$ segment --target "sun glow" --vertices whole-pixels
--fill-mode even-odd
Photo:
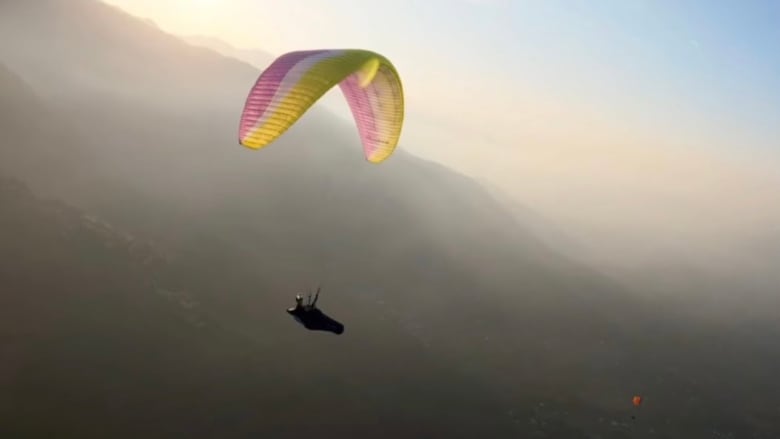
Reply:
[[[194,7],[202,9],[207,9],[214,8],[220,5],[221,1],[222,0],[191,0],[190,2]]]

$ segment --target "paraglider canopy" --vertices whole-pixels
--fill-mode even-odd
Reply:
[[[315,50],[290,52],[279,57],[262,73],[250,91],[245,103],[239,127],[239,143],[249,148],[260,149],[273,142],[292,126],[316,101],[335,85],[339,85],[351,109],[362,143],[366,159],[373,163],[380,163],[392,154],[399,140],[404,117],[404,98],[400,77],[391,62],[383,56],[372,51],[355,49]]]

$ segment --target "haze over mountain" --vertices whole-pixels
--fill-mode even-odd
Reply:
[[[226,56],[245,61],[260,69],[264,69],[273,61],[274,57],[272,54],[260,50],[248,49],[243,49],[237,48],[217,38],[200,35],[192,35],[182,37],[183,40],[193,45],[199,46],[211,49]]]
[[[142,16],[153,16],[165,30],[186,35],[199,31],[243,47],[259,47],[277,54],[303,47],[346,47],[359,41],[390,56],[403,74],[408,99],[405,148],[496,186],[557,223],[578,240],[589,263],[620,276],[653,268],[654,275],[663,275],[671,258],[673,265],[711,274],[734,271],[748,281],[760,265],[765,279],[780,262],[752,251],[756,235],[770,234],[780,220],[780,152],[775,143],[780,134],[780,81],[775,73],[780,62],[771,43],[780,37],[773,23],[780,17],[780,9],[768,2],[750,2],[736,15],[729,5],[698,1],[677,3],[618,2],[603,8],[574,7],[563,1],[538,3],[432,0],[422,9],[404,1],[384,5],[343,0],[335,4],[304,0],[294,3],[259,3],[246,0],[199,2],[185,14],[177,13],[177,1],[105,0]],[[365,22],[373,22],[372,32],[363,32]]]
[[[583,110],[572,103],[572,108],[559,108],[546,118],[560,121],[549,131],[540,126],[534,135],[522,134],[529,129],[526,113],[545,112],[547,108],[522,109],[512,130],[525,141],[504,140],[505,146],[490,136],[478,137],[465,126],[450,130],[445,115],[434,116],[416,108],[422,98],[413,94],[406,137],[415,152],[477,178],[507,205],[517,205],[520,198],[526,207],[513,210],[524,224],[530,220],[528,206],[533,206],[534,216],[546,218],[541,222],[532,220],[545,240],[561,251],[629,283],[643,283],[656,278],[678,278],[678,282],[664,286],[686,296],[696,289],[680,272],[691,272],[730,284],[727,289],[762,289],[762,295],[773,294],[780,284],[776,271],[780,259],[772,252],[766,253],[764,242],[771,242],[780,218],[780,204],[773,194],[780,190],[780,177],[770,155],[757,166],[761,159],[736,160],[714,147],[717,142],[697,141],[709,146],[711,151],[692,147],[693,139],[671,136],[669,131],[639,132],[609,129],[609,121],[588,116],[593,110]],[[186,37],[189,42],[262,67],[269,63],[267,52],[235,48],[216,37]],[[331,93],[320,103],[348,116],[349,112],[340,93]],[[749,148],[750,135],[739,139],[741,149]],[[502,131],[491,123],[484,130]],[[497,107],[489,114],[505,113]],[[474,149],[470,143],[488,144]],[[707,292],[703,300],[711,300],[711,292]],[[463,87],[452,89],[455,96]],[[518,106],[528,99],[517,99]],[[506,157],[498,162],[496,154]],[[475,136],[462,136],[464,131]],[[696,302],[702,297],[689,297]]]
[[[324,437],[472,437],[712,437],[713,430],[738,437],[774,437],[780,430],[773,375],[780,361],[773,347],[778,335],[769,310],[756,316],[751,308],[724,322],[674,306],[672,301],[650,301],[642,294],[650,285],[625,287],[548,247],[549,238],[537,236],[545,221],[528,210],[528,225],[475,181],[435,163],[412,156],[402,148],[381,167],[364,162],[354,127],[317,106],[277,143],[257,153],[236,145],[237,123],[244,97],[260,71],[248,64],[184,42],[146,22],[92,0],[13,1],[0,3],[0,220],[3,358],[0,427],[4,437],[169,437],[299,437],[316,432]],[[347,325],[342,337],[307,333],[283,312],[296,292],[323,284],[322,308]],[[629,406],[634,393],[647,394],[647,403],[638,411]]]

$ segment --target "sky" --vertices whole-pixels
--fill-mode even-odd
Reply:
[[[396,66],[404,81],[407,115],[400,147],[420,156],[436,160],[489,183],[562,224],[582,239],[602,242],[602,236],[626,236],[624,246],[651,231],[663,234],[670,243],[696,236],[704,245],[727,233],[746,234],[780,219],[776,191],[780,189],[780,45],[780,2],[775,1],[517,0],[296,0],[104,0],[133,14],[153,19],[159,27],[174,34],[215,36],[237,47],[267,50],[274,55],[299,49],[353,47],[368,48],[386,55]],[[346,103],[329,95],[325,102],[348,119]]]

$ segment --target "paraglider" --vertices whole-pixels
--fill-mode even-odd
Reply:
[[[310,293],[306,302],[304,305],[302,295],[299,294],[295,296],[296,306],[287,310],[288,314],[292,315],[296,321],[302,325],[307,329],[314,331],[324,331],[333,333],[339,335],[344,332],[344,325],[331,318],[316,307],[316,303],[319,297],[320,288],[318,288],[313,300]]]
[[[338,84],[347,100],[356,124],[366,159],[372,163],[381,163],[393,153],[399,140],[404,116],[404,98],[400,78],[395,68],[387,58],[375,52],[356,49],[316,50],[290,52],[279,57],[262,73],[248,94],[241,117],[239,131],[239,144],[252,149],[260,149],[273,142],[289,129],[313,104],[329,90]]]
[[[641,404],[643,399],[640,395],[634,395],[632,399],[632,402],[633,406],[638,408]],[[633,419],[636,419],[634,414],[630,417]]]

